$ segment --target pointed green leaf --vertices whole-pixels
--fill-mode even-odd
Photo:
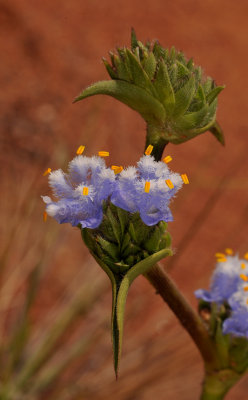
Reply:
[[[149,253],[153,253],[158,251],[159,247],[160,239],[161,241],[161,233],[159,227],[155,227],[155,228],[149,238],[149,239],[144,242],[144,247]]]
[[[206,99],[209,104],[211,104],[219,94],[225,87],[226,86],[219,86],[217,87],[216,87],[207,94]]]
[[[141,261],[137,264],[130,268],[122,280],[116,297],[116,302],[115,307],[113,307],[114,312],[113,319],[114,322],[113,327],[113,338],[114,360],[114,366],[117,377],[118,375],[118,370],[122,347],[123,333],[124,316],[126,300],[129,288],[133,281],[137,276],[141,274],[145,274],[152,266],[163,258],[169,255],[173,255],[170,249],[164,249],[152,255]]]
[[[136,35],[134,28],[131,28],[131,47],[133,51],[138,45],[138,43]]]
[[[184,76],[187,75],[185,76],[189,75],[189,72],[186,66],[181,63],[182,62],[176,61],[177,66],[178,76],[179,79]]]
[[[225,140],[224,135],[222,129],[216,120],[215,123],[211,128],[210,126],[209,130],[216,138],[222,145],[225,145]]]
[[[118,79],[120,79],[129,82],[132,80],[132,75],[128,65],[125,58],[123,56],[123,59],[118,57],[117,55],[114,55],[114,64],[117,71]],[[118,50],[120,50],[119,48]]]
[[[205,104],[200,110],[195,112],[187,113],[180,117],[176,120],[176,127],[182,130],[189,130],[193,129],[198,128],[201,123],[203,119],[207,114],[209,110],[209,106]]]
[[[120,245],[121,235],[121,228],[119,223],[116,218],[112,212],[110,207],[108,207],[106,212],[108,220],[108,223],[110,223],[113,231],[113,233],[117,243]]]
[[[97,239],[103,251],[104,252],[108,255],[114,260],[118,260],[119,258],[119,251],[118,246],[110,242],[109,242],[102,237],[100,236],[98,236]]]
[[[118,207],[116,207],[117,212],[118,218],[120,225],[121,233],[122,237],[124,236],[126,229],[127,226],[129,221],[128,214],[126,211]],[[113,204],[111,202],[110,208],[111,206],[115,207],[116,206],[111,205]]]
[[[142,88],[147,91],[152,95],[156,97],[157,95],[156,91],[155,91],[151,82],[148,76],[142,67],[142,66],[139,61],[132,52],[128,49],[126,49],[126,54],[129,60],[130,69],[132,74],[132,77],[134,84]]]
[[[158,96],[161,102],[164,106],[167,113],[170,115],[173,110],[175,105],[175,98],[173,89],[169,77],[167,68],[163,60],[162,59],[159,63],[159,67],[156,76],[155,80],[153,84],[158,94]]]
[[[174,109],[173,114],[174,117],[178,117],[184,114],[187,110],[191,102],[195,92],[195,81],[194,76],[191,76],[191,77],[184,86],[175,93],[175,105]]]
[[[118,77],[117,73],[115,72],[111,66],[104,57],[103,59],[102,59],[106,69],[110,77],[110,78],[115,79],[119,78]]]
[[[101,81],[94,84],[85,89],[74,101],[75,102],[79,101],[88,97],[98,94],[103,94],[111,96],[122,102],[141,114],[141,115],[147,122],[156,124],[159,123],[163,123],[165,119],[165,112],[162,104],[143,89],[138,87],[137,86],[127,82],[115,80],[111,81]]]
[[[153,79],[156,69],[156,65],[157,65],[155,57],[153,53],[151,52],[149,52],[148,57],[144,59],[143,64],[144,71],[145,71],[148,76],[150,80]]]

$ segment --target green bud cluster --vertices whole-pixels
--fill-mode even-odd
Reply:
[[[223,90],[224,86],[216,86],[215,82],[209,77],[204,77],[201,68],[195,66],[192,59],[187,60],[182,52],[178,51],[173,47],[169,50],[162,47],[158,42],[144,44],[137,40],[135,33],[132,30],[131,48],[117,48],[117,54],[110,52],[111,63],[104,59],[104,63],[111,80],[98,82],[85,89],[75,101],[97,94],[105,94],[114,97],[140,113],[147,123],[149,136],[149,128],[156,129],[163,140],[176,144],[184,142],[208,130],[212,132],[223,145],[224,141],[221,129],[216,121],[217,99],[218,94]],[[149,144],[155,144],[159,140],[151,135],[148,139]]]
[[[96,229],[91,229],[85,228],[81,229],[83,239],[93,256],[101,260],[104,264],[108,266],[113,273],[122,275],[136,264],[153,254],[158,252],[166,248],[170,248],[171,240],[169,233],[167,231],[167,224],[162,221],[154,226],[148,226],[143,223],[138,213],[132,214],[109,203],[106,203],[104,209],[104,216],[101,225]]]

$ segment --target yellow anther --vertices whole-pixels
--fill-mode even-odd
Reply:
[[[227,260],[227,259],[223,257],[224,258],[219,258],[218,257],[217,262],[226,262]]]
[[[248,286],[246,286],[242,289],[246,292],[248,291]]]
[[[248,252],[246,252],[244,256],[244,259],[248,260]]]
[[[216,252],[215,257],[220,258],[224,258],[227,256],[223,253],[217,253]]]
[[[122,173],[123,167],[121,166],[116,169],[114,171],[115,174],[119,174],[121,171]]]
[[[168,156],[165,157],[162,161],[167,164],[168,163],[171,161],[172,161],[172,157],[168,155]]]
[[[170,179],[166,180],[165,181],[165,182],[170,189],[173,189],[174,187],[174,186]]]
[[[145,151],[145,155],[150,155],[153,149],[153,146],[151,145],[149,145]]]
[[[230,248],[226,248],[225,251],[227,255],[232,255],[233,254],[233,250]]]
[[[121,166],[117,166],[113,165],[112,167],[111,165],[111,169],[115,172],[113,173],[118,174],[123,170],[123,167]]]
[[[147,181],[146,180],[144,189],[145,193],[149,193],[150,189],[150,183],[151,182]]]
[[[105,151],[99,151],[98,154],[100,157],[108,157],[109,156],[109,152]]]
[[[46,222],[47,220],[47,213],[48,212],[44,211],[43,216],[43,221]]]
[[[52,169],[51,171],[51,168],[47,168],[47,169],[48,170],[44,171],[43,176],[45,176],[50,173],[51,173]]]
[[[246,275],[242,274],[240,274],[240,278],[244,281],[247,282],[248,281],[248,277]]]
[[[81,193],[85,196],[88,195],[89,191],[88,187],[83,187],[83,192]]]
[[[246,303],[248,306],[248,300],[247,298]]]
[[[241,263],[241,268],[243,269],[247,268],[246,267],[245,263]]]
[[[85,146],[81,145],[80,145],[77,150],[76,153],[77,155],[81,155],[84,151],[85,150]]]
[[[186,174],[182,174],[181,177],[183,181],[185,184],[189,184],[189,180]]]

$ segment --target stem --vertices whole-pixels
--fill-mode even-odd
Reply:
[[[155,288],[160,295],[177,317],[182,325],[186,329],[198,348],[206,364],[212,368],[218,368],[219,364],[216,354],[215,347],[209,336],[208,332],[199,316],[192,308],[188,302],[179,290],[173,281],[159,265],[156,264],[144,275]]]
[[[234,384],[239,380],[241,376],[232,370],[228,369],[222,370],[217,372],[207,373],[206,374],[203,384],[202,394],[199,400],[220,400],[224,399],[225,395]]]
[[[162,156],[165,146],[169,143],[164,137],[164,130],[159,128],[155,127],[152,125],[147,124],[146,147],[147,149],[148,145],[153,145],[153,149],[152,154],[154,157],[156,161],[157,161],[161,160]]]

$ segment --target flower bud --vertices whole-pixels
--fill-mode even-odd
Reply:
[[[135,33],[132,31],[131,49],[125,48],[117,48],[117,54],[110,53],[111,63],[104,59],[104,64],[111,79],[110,81],[100,81],[86,88],[74,101],[78,101],[96,94],[104,94],[109,95],[124,103],[139,113],[147,121],[148,130],[147,143],[156,144],[161,138],[165,141],[177,144],[184,142],[206,131],[210,130],[220,142],[224,145],[224,138],[220,127],[216,121],[217,99],[218,94],[223,90],[224,86],[216,86],[214,80],[209,77],[204,77],[200,67],[195,66],[192,59],[187,60],[182,52],[178,51],[173,47],[169,50],[164,48],[156,41],[153,46],[149,43],[144,44],[137,40]],[[156,134],[154,138],[154,129],[156,129]],[[153,134],[149,135],[151,129]]]

